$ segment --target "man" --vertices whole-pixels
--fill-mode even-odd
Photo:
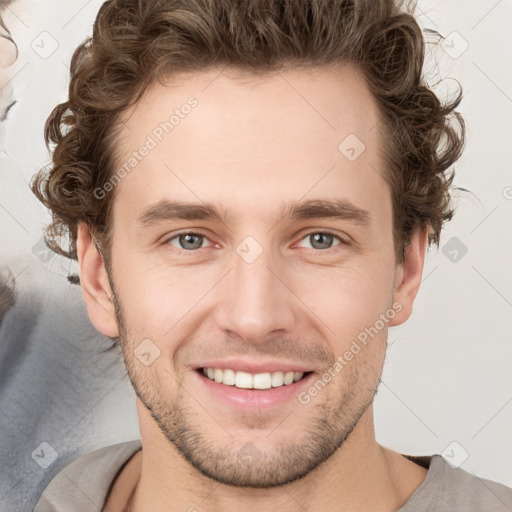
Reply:
[[[52,169],[37,176],[32,189],[54,215],[47,234],[52,249],[79,261],[81,285],[91,320],[98,330],[121,345],[127,371],[136,393],[141,440],[112,446],[78,459],[54,478],[36,506],[36,511],[93,510],[120,511],[201,510],[464,511],[511,510],[512,490],[453,468],[439,455],[416,457],[399,454],[375,442],[372,404],[384,364],[388,328],[408,320],[420,284],[426,247],[439,241],[442,224],[451,218],[448,170],[463,148],[464,124],[455,110],[461,98],[443,106],[421,79],[424,49],[422,34],[413,16],[391,0],[174,1],[114,0],[102,4],[91,39],[78,48],[71,65],[70,99],[55,108],[47,123],[46,140],[55,144]]]

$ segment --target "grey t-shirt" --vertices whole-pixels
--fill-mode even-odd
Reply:
[[[432,456],[404,456],[428,469],[428,473],[425,479],[408,500],[397,512],[512,512],[512,489],[492,481],[480,478],[460,469],[456,469],[449,465],[442,456],[437,454]],[[102,510],[112,484],[124,465],[141,447],[141,442],[137,440],[103,448],[79,458],[55,476],[43,493],[35,508],[35,512],[68,512],[72,511],[89,512],[97,512]]]

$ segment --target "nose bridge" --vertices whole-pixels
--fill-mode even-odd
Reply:
[[[281,268],[279,262],[271,249],[265,248],[252,237],[248,237],[235,248],[232,259],[232,269],[225,283],[223,297],[217,311],[218,325],[221,329],[233,332],[248,342],[257,343],[264,343],[267,335],[277,330],[290,331],[294,320],[292,294],[283,283],[284,277],[279,276]]]

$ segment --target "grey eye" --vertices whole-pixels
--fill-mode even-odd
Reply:
[[[177,239],[179,244],[180,244],[178,248],[186,250],[192,250],[196,249],[201,248],[205,237],[203,235],[194,233],[184,233],[176,236],[170,241],[172,245],[176,246],[171,242]]]
[[[325,232],[314,232],[316,233],[311,233],[305,236],[302,240],[307,240],[310,244],[310,248],[321,250],[329,249],[336,245],[338,245],[341,243],[341,239],[336,235]],[[336,239],[340,242],[337,244],[332,244]]]

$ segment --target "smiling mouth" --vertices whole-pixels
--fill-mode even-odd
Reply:
[[[208,368],[198,368],[198,372],[214,382],[242,389],[247,389],[262,390],[287,386],[294,384],[307,376],[313,372],[285,372],[281,371],[252,374],[247,372],[237,371],[230,369]]]

